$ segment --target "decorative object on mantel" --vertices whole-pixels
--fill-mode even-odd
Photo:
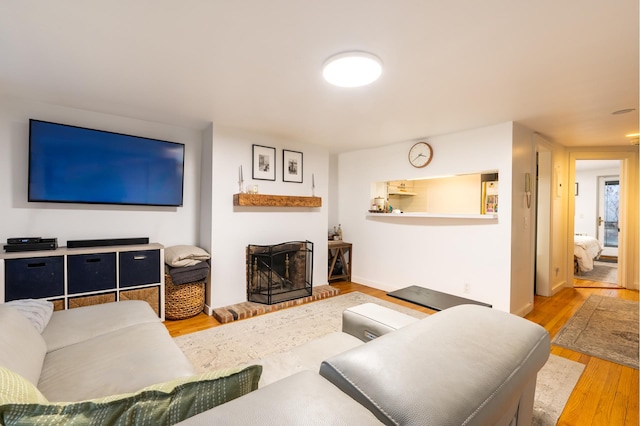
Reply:
[[[266,194],[249,194],[242,193],[233,195],[233,206],[251,206],[274,207],[322,207],[322,201],[321,197],[295,196],[272,195]]]
[[[254,144],[252,147],[253,156],[252,161],[252,179],[276,181],[276,162],[275,157],[276,149],[272,147],[268,147]]]
[[[239,192],[242,193],[244,192],[244,187],[243,174],[242,165],[240,165],[239,170],[239,182],[238,180],[239,188]]]
[[[288,182],[303,183],[303,153],[301,152],[294,151],[283,149],[283,177],[282,175],[283,182]]]

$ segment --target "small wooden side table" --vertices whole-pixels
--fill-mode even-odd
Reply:
[[[352,263],[352,244],[342,241],[330,240],[328,243],[328,255],[329,260],[328,281],[344,280],[351,281]],[[342,274],[334,274],[334,267],[339,259],[342,266],[343,272]]]

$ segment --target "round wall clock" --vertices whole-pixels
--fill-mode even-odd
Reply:
[[[421,168],[428,165],[432,159],[433,155],[433,151],[431,146],[426,142],[417,142],[410,148],[408,156],[409,161],[411,165],[417,168]]]

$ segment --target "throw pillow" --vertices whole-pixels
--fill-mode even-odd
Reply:
[[[6,404],[45,404],[49,402],[31,382],[20,375],[4,367],[0,367],[0,413]]]
[[[39,333],[43,333],[42,332],[50,320],[53,313],[53,303],[45,300],[31,299],[23,299],[7,302],[6,303],[16,309],[30,321]]]
[[[0,303],[0,365],[18,374],[28,380],[34,385],[38,384],[47,350],[47,346],[43,337],[36,329],[29,320],[16,309],[7,303]]]
[[[53,403],[31,402],[17,402],[0,405],[0,424],[35,424],[58,425],[137,425],[171,425],[248,393],[256,389],[263,368],[258,365],[239,368],[206,373],[195,376],[178,379],[144,388],[138,392],[72,403]]]
[[[177,246],[166,247],[164,250],[165,263],[174,267],[181,267],[194,265],[202,261],[210,259],[210,255],[203,249],[195,246],[187,245],[175,245]]]

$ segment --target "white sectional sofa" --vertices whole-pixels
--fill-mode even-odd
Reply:
[[[36,325],[10,303],[0,304],[0,424],[15,425],[152,425],[173,424],[209,408],[249,392],[257,388],[261,368],[235,369],[196,375],[192,365],[171,338],[167,330],[148,303],[141,301],[122,301],[53,312],[44,324],[40,314]]]
[[[146,302],[126,301],[55,312],[41,334],[20,312],[5,304],[0,305],[0,424],[159,425],[181,423],[185,425],[374,425],[531,425],[536,376],[550,355],[549,335],[542,327],[513,315],[477,305],[460,305],[419,320],[376,305],[363,305],[349,309],[343,315],[343,330],[258,365],[193,376],[195,371]],[[267,385],[257,389],[262,368]]]
[[[122,302],[96,305],[55,312],[41,334],[18,312],[9,306],[0,305],[0,337],[3,349],[0,353],[0,365],[10,369],[31,381],[49,401],[79,401],[136,391],[147,386],[183,376],[195,375],[193,367],[176,345],[158,317],[145,301],[124,301]]]

